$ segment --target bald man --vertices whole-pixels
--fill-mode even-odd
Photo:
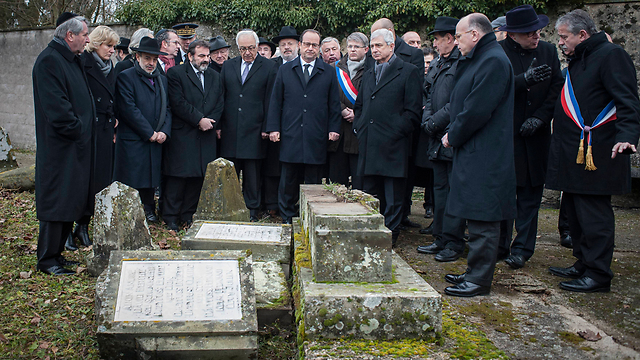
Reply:
[[[409,46],[420,49],[421,47],[422,42],[420,36],[417,32],[411,31],[405,33],[402,37],[402,38]]]

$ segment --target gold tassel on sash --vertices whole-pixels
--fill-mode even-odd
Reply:
[[[580,139],[580,143],[576,160],[576,164],[584,164],[584,139]]]
[[[594,163],[592,153],[592,147],[590,144],[587,149],[586,160],[586,164],[585,169],[589,171],[592,171],[597,170],[597,169]]]

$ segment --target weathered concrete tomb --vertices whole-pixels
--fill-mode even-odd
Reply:
[[[359,338],[384,340],[410,338],[429,338],[442,330],[442,311],[441,296],[405,262],[391,250],[391,233],[384,225],[384,220],[378,212],[378,203],[367,194],[333,194],[330,189],[322,185],[301,185],[300,217],[293,224],[295,257],[294,264],[294,295],[300,340],[347,338]]]
[[[257,350],[257,323],[251,255],[246,251],[112,251],[108,268],[99,278],[96,287],[96,298],[97,338],[102,359],[255,359]]]
[[[200,195],[198,206],[193,218],[195,220],[243,221],[249,221],[249,211],[246,207],[240,183],[237,176],[233,162],[223,158],[218,158],[208,164],[203,185]]]

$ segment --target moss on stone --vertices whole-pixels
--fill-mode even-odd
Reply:
[[[328,311],[325,307],[321,308],[318,312],[318,316],[322,317],[326,316]]]
[[[481,302],[483,303],[472,303],[468,305],[459,307],[458,310],[463,314],[482,318],[484,322],[488,324],[497,331],[510,335],[512,338],[516,338],[520,336],[519,330],[515,324],[519,322],[514,316],[513,312],[509,303],[500,302],[496,305],[489,303]]]
[[[562,340],[568,343],[575,345],[582,343],[582,342],[586,340],[584,339],[575,333],[574,332],[564,331],[560,331],[562,332],[558,332],[558,334]]]

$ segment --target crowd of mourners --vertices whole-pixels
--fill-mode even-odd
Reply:
[[[127,40],[105,25],[89,31],[86,18],[65,12],[57,21],[54,37],[35,62],[33,70],[36,134],[36,204],[40,228],[37,254],[39,271],[54,275],[67,275],[75,262],[63,258],[63,250],[92,245],[88,229],[96,194],[116,180],[138,190],[147,222],[163,221],[168,229],[176,231],[192,224],[208,164],[220,156],[232,161],[242,181],[243,196],[252,221],[278,216],[288,225],[296,215],[300,184],[340,183],[376,196],[395,247],[401,231],[421,226],[409,219],[414,186],[425,187],[425,216],[434,220],[419,232],[434,238],[416,250],[442,262],[457,261],[468,246],[468,269],[462,274],[447,274],[445,294],[468,297],[489,294],[496,262],[503,259],[512,269],[522,268],[534,253],[539,210],[544,187],[562,191],[559,225],[562,246],[572,247],[576,262],[568,267],[549,267],[551,274],[566,278],[559,287],[570,292],[610,292],[615,223],[610,196],[631,191],[630,154],[635,152],[640,132],[640,105],[635,67],[629,55],[596,27],[588,13],[578,9],[561,16],[555,24],[559,48],[569,65],[562,70],[556,45],[541,40],[541,31],[550,23],[547,16],[537,14],[532,6],[523,4],[492,22],[483,14],[473,13],[462,18],[438,17],[430,34],[432,47],[424,46],[419,34],[411,31],[397,37],[393,22],[385,18],[374,21],[369,34],[354,32],[342,41],[309,28],[301,32],[287,25],[270,41],[245,28],[234,37],[240,56],[229,59],[230,46],[220,34],[208,40],[196,38],[197,24],[185,23],[155,32],[141,27]]]

